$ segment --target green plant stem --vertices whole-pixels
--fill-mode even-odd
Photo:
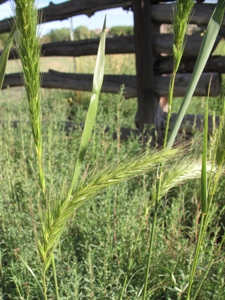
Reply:
[[[170,83],[169,87],[168,104],[168,111],[166,127],[164,141],[164,148],[166,147],[167,143],[169,128],[170,120],[171,118],[172,104],[174,89],[176,76],[183,54],[185,41],[185,37],[188,23],[194,3],[194,0],[178,0],[174,6],[173,13],[173,26],[174,30],[173,47],[173,71],[171,75]]]
[[[143,294],[143,300],[146,300],[147,295],[148,279],[150,270],[152,254],[153,252],[153,248],[155,233],[157,221],[157,216],[159,203],[160,197],[160,192],[162,176],[161,177],[162,171],[162,165],[160,165],[158,169],[159,173],[158,171],[159,176],[157,176],[156,193],[156,198],[155,202],[154,213],[151,230],[150,238],[149,243],[149,247],[147,263],[145,275],[144,289]]]
[[[196,292],[192,298],[192,300],[195,300],[203,285],[204,281],[206,278],[212,265],[214,261],[214,259],[212,258],[203,277],[200,284],[199,284]]]
[[[43,168],[42,155],[42,142],[41,144],[40,142],[39,147],[36,148],[38,160],[39,176],[40,184],[41,188],[45,201],[46,204],[46,194],[45,177]]]
[[[166,126],[164,140],[164,148],[166,148],[167,140],[168,139],[169,127],[171,116],[172,108],[172,104],[174,88],[176,75],[176,71],[174,70],[171,76],[170,84],[169,89],[168,106],[168,113],[166,122]]]
[[[46,277],[46,273],[44,270],[42,273],[42,278],[43,290],[44,288],[43,292],[44,296],[44,300],[48,300],[47,295],[47,290]]]
[[[198,258],[200,253],[201,247],[202,242],[204,234],[206,231],[209,220],[209,215],[210,209],[214,195],[218,185],[218,181],[222,170],[221,166],[219,166],[215,175],[215,181],[210,183],[213,184],[213,189],[211,193],[207,207],[207,209],[206,214],[202,213],[201,215],[201,219],[197,243],[194,255],[194,260],[191,269],[187,294],[186,300],[190,300],[191,294],[191,289],[193,284],[194,276],[196,270]],[[209,271],[210,268],[213,262],[213,258],[209,265],[204,276],[203,281]],[[200,285],[197,290],[193,299],[195,299],[200,290]],[[202,282],[201,286],[204,283]]]
[[[59,291],[57,277],[56,267],[55,264],[54,253],[52,253],[52,263],[51,261],[53,273],[54,278],[55,290],[56,296],[56,300],[59,300],[60,299],[59,295]]]
[[[195,251],[194,258],[191,269],[187,294],[187,300],[190,298],[191,290],[193,283],[195,272],[197,267],[197,263],[199,258],[203,236],[206,231],[207,225],[208,216],[209,212],[208,205],[207,200],[208,202],[208,192],[207,171],[207,161],[208,139],[208,102],[210,89],[210,85],[209,84],[208,92],[208,96],[206,102],[205,109],[204,122],[203,141],[202,160],[201,181],[201,220],[198,238]]]
[[[198,255],[199,257],[200,249],[198,253],[197,250],[198,245],[200,248],[203,239],[203,236],[206,231],[209,220],[209,215],[210,209],[214,195],[216,191],[218,185],[218,181],[220,177],[221,171],[222,171],[221,166],[219,166],[215,175],[215,181],[213,182],[209,182],[213,185],[213,189],[210,196],[207,208],[207,210],[206,214],[202,214],[203,217],[204,215],[204,218],[202,226],[200,224],[200,231],[198,241],[196,248],[196,255]],[[209,271],[214,261],[214,258],[212,258],[202,279],[201,283],[200,283],[196,292],[192,299],[194,300],[197,296]],[[187,297],[186,300],[190,299],[191,286],[194,278],[194,274],[196,269],[196,265],[192,265],[192,267],[193,277],[189,279],[189,283],[191,279],[192,280],[191,285],[188,286],[189,299]],[[218,247],[217,254],[218,254],[221,247],[224,242],[225,236],[224,237],[220,245],[220,247]],[[212,170],[210,175],[213,173]],[[187,296],[188,297],[188,293]]]
[[[137,235],[135,242],[134,247],[132,247],[132,252],[131,250],[130,256],[132,259],[132,256],[136,249],[139,239],[140,239],[144,224],[142,222],[142,224]],[[119,297],[120,300],[124,299],[123,298],[123,297],[126,287],[128,279],[128,275],[126,273],[123,285],[122,291]],[[128,272],[129,272],[132,265],[132,261],[133,260],[129,259]],[[149,209],[147,208],[145,208],[145,216],[149,215],[148,214]]]
[[[192,265],[189,278],[189,283],[187,293],[186,300],[190,300],[190,296],[194,278],[195,273],[197,266],[199,256],[201,248],[202,241],[204,232],[205,224],[205,219],[206,215],[205,214],[201,214],[201,219],[199,233],[196,246],[194,255],[194,259]]]
[[[174,91],[175,82],[176,76],[180,63],[183,54],[184,44],[185,35],[188,21],[193,5],[193,0],[181,1],[183,0],[178,0],[175,6],[174,21],[173,19],[174,29],[173,54],[174,61],[173,66],[173,70],[170,81],[169,90],[168,100],[169,104],[168,111],[164,141],[164,149],[166,149],[169,130],[169,125],[171,116],[173,95]],[[161,195],[161,189],[163,170],[163,164],[159,164],[157,175],[156,192],[156,197],[154,211],[153,219],[152,228],[150,236],[148,257],[146,269],[144,288],[143,296],[143,300],[145,300],[147,296],[147,292],[148,280],[150,269],[151,259],[153,250],[153,246],[155,233],[157,222],[157,216],[159,203]]]
[[[214,177],[214,183],[212,180],[212,176],[214,173],[212,168],[211,170],[209,179],[208,183],[207,176],[207,166],[208,132],[208,103],[210,86],[209,84],[208,95],[206,103],[204,122],[203,145],[202,163],[201,184],[201,213],[202,211],[201,217],[201,221],[196,249],[194,256],[194,261],[192,265],[188,288],[187,297],[186,299],[189,300],[190,298],[191,290],[193,283],[195,271],[196,271],[197,263],[200,253],[200,246],[202,242],[204,233],[207,231],[207,227],[209,222],[210,214],[210,210],[213,199],[215,193],[217,188],[218,182],[221,172],[221,164],[217,167],[217,171]],[[224,155],[224,148],[221,154],[221,149],[217,150],[220,145],[219,141],[218,141],[223,133],[223,119],[217,133],[216,144],[216,150],[214,154],[213,163],[217,158],[218,163],[222,163]],[[214,260],[212,259],[197,290],[195,294],[194,299],[196,298],[204,281],[211,266]],[[208,187],[212,183],[212,188],[211,193],[209,198],[210,189],[209,191]],[[218,159],[219,155],[220,159]],[[224,113],[224,106],[223,111]]]

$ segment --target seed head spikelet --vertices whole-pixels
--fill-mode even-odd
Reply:
[[[194,3],[194,1],[192,0],[177,0],[175,5],[173,7],[173,26],[174,30],[173,43],[174,69],[173,71],[176,73],[178,69],[181,59],[182,58],[185,44],[185,37],[187,29],[188,22],[189,22]]]
[[[96,173],[92,172],[87,178],[79,183],[75,191],[71,195],[70,199],[63,199],[54,203],[51,210],[46,216],[47,221],[46,225],[43,229],[44,238],[42,240],[40,250],[45,261],[45,271],[50,264],[51,255],[59,241],[62,233],[68,221],[73,215],[76,209],[81,206],[94,197],[99,194],[108,187],[145,173],[154,170],[159,163],[166,162],[168,161],[168,166],[173,162],[174,164],[175,159],[181,153],[181,149],[173,149],[168,152],[163,150],[150,156],[148,155],[144,155],[118,163],[116,166],[107,167]],[[184,165],[180,160],[165,176],[165,180],[162,189],[162,196],[170,189],[189,179],[200,178],[201,170],[201,166],[200,162],[193,159],[191,164],[189,159]]]
[[[198,159],[193,159],[192,157],[188,156],[186,157],[182,157],[182,159],[177,161],[171,166],[165,166],[165,172],[161,175],[163,176],[162,181],[160,192],[160,198],[161,198],[166,195],[167,192],[173,188],[187,181],[195,179],[200,179],[201,175],[201,161]],[[207,165],[207,172],[210,172],[212,168],[210,162],[208,162]],[[152,198],[155,199],[156,196],[156,192],[153,192]]]
[[[37,32],[38,18],[38,13],[33,0],[15,0],[15,7],[14,7],[16,18],[18,52],[22,67],[23,73],[23,77],[28,101],[29,107],[29,114],[32,131],[36,150],[39,169],[39,173],[40,183],[43,193],[45,194],[45,182],[43,169],[42,164],[42,147],[41,124],[41,114],[40,91],[40,70],[39,66],[40,52],[40,45],[38,36]]]
[[[97,172],[93,172],[84,180],[79,183],[69,199],[67,197],[56,202],[51,206],[51,210],[46,214],[46,220],[45,225],[42,229],[42,239],[39,245],[40,249],[39,251],[43,258],[44,259],[46,271],[50,263],[51,254],[59,242],[61,235],[67,223],[72,216],[77,208],[84,204],[90,199],[101,193],[105,189],[110,186],[117,184],[129,179],[153,170],[157,167],[157,165],[168,160],[173,160],[179,153],[182,149],[173,149],[169,150],[165,150],[149,155],[144,155],[133,158],[129,158],[120,162],[115,166],[108,166],[107,168],[103,168]]]
[[[176,74],[177,74],[181,59],[183,55],[185,44],[185,39],[187,27],[190,17],[191,12],[194,4],[194,0],[177,0],[173,7],[173,26],[174,30],[173,41],[173,70],[171,75],[170,80],[168,95],[168,112],[165,132],[164,143],[164,147],[166,147],[167,143],[170,124],[171,114],[172,110],[173,96],[175,84]]]

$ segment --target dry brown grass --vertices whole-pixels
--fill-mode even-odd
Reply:
[[[71,57],[42,57],[40,61],[41,61],[40,67],[42,72],[48,72],[49,69],[51,69],[63,72],[74,72],[74,64],[77,73],[93,73],[95,64],[96,56],[86,56],[84,57],[79,57],[75,58]],[[118,54],[116,55],[107,55],[106,58],[105,74],[126,74],[135,75],[135,59],[133,54]],[[7,74],[11,73],[20,72],[20,64],[19,60],[9,60],[6,71]]]

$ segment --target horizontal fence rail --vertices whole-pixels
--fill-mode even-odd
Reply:
[[[95,0],[94,2],[83,0],[73,0],[55,4],[50,2],[49,6],[39,9],[40,17],[40,24],[52,21],[64,20],[76,16],[84,14],[90,17],[96,12],[108,9],[121,7],[126,10],[132,9],[132,4],[136,1],[120,0]],[[147,57],[154,57],[154,63],[153,67],[154,75],[154,85],[152,89],[155,95],[159,97],[168,95],[168,91],[170,76],[159,76],[172,73],[173,68],[172,49],[173,35],[168,33],[160,34],[155,31],[151,38],[153,55]],[[183,97],[185,93],[191,77],[203,37],[198,33],[191,35],[187,35],[184,53],[178,72],[176,79],[174,97]],[[65,89],[87,91],[92,91],[92,85],[93,75],[89,74],[67,73],[60,72],[53,70],[49,70],[49,72],[42,73],[42,87],[51,89]],[[48,43],[41,45],[41,55],[46,57],[53,56],[60,56],[77,57],[97,54],[99,39],[88,39],[90,40],[67,41]],[[211,56],[208,61],[195,91],[194,96],[207,96],[208,92],[208,85],[212,76],[212,81],[210,85],[210,97],[216,97],[220,94],[221,88],[221,74],[225,73],[225,60],[224,56]],[[124,96],[128,99],[138,97],[137,88],[137,77],[132,75],[105,75],[102,90],[105,93],[119,93],[123,85]],[[136,36],[126,36],[107,38],[106,43],[106,54],[132,54],[136,53],[137,58],[137,49],[135,49],[135,39]],[[160,4],[158,0],[151,0],[151,18],[148,18],[158,29],[161,24],[171,24],[173,4]],[[215,4],[195,4],[190,22],[199,26],[206,26],[215,8]],[[23,78],[21,73],[6,74],[2,88],[23,86]],[[202,117],[198,115],[197,120],[194,116],[188,115],[184,119],[183,124],[192,124],[186,127],[186,133],[191,134],[193,129],[194,123],[200,129],[202,125]],[[13,18],[0,20],[0,34],[10,32],[13,22]],[[16,49],[12,49],[8,59],[18,59],[18,54]],[[220,34],[213,49],[215,49],[219,42],[224,37]],[[210,116],[210,131],[213,131],[214,121]],[[0,0],[0,5],[8,1],[6,0]],[[146,73],[153,68],[146,68]],[[172,115],[171,123],[176,116]],[[169,0],[162,0],[161,2],[169,2]],[[222,25],[225,25],[224,19]],[[148,97],[146,102],[150,101]],[[143,26],[138,26],[142,29]],[[216,118],[216,125],[218,121]]]
[[[205,69],[204,67],[204,72],[212,72],[225,73],[225,57],[223,56],[211,56],[206,64]],[[173,68],[173,61],[172,57],[159,57],[155,60],[154,69],[155,74],[168,74],[172,72]],[[184,57],[186,58],[182,58],[178,71],[178,72],[183,73],[187,72],[188,73],[194,72],[193,71],[196,61],[196,57]]]
[[[123,0],[95,0],[94,2],[90,1],[82,0],[71,0],[69,1],[58,4],[55,4],[51,2],[49,6],[39,9],[39,13],[41,17],[40,19],[40,23],[44,23],[52,21],[64,20],[74,16],[83,15],[91,16],[95,13],[99,11],[113,8],[124,7],[131,7],[131,1]],[[13,21],[13,18],[10,18],[0,21],[0,33],[9,32],[11,29],[11,25]]]
[[[89,74],[83,74],[65,73],[52,70],[48,70],[50,72],[41,74],[43,88],[66,89],[76,90],[91,91],[92,87],[93,75]],[[107,93],[119,93],[121,89],[122,85],[124,85],[124,94],[125,98],[132,98],[137,96],[136,81],[136,76],[128,75],[105,75],[102,88],[102,92]],[[207,96],[208,90],[208,84],[212,76],[212,79],[210,90],[210,96],[215,97],[219,95],[221,87],[221,76],[217,73],[203,73],[196,88],[194,95],[197,96]],[[191,74],[178,74],[176,79],[175,86],[174,96],[179,97],[183,97],[191,77]],[[165,96],[168,92],[170,77],[168,76],[154,76],[155,93],[159,96]],[[23,79],[21,73],[16,73],[12,74],[6,74],[5,79],[2,88],[23,86]]]
[[[84,14],[90,17],[96,12],[103,10],[112,8],[123,7],[129,9],[131,6],[132,1],[120,0],[95,0],[94,4],[89,1],[89,3],[85,0],[72,0],[59,4],[55,4],[51,3],[48,7],[43,8],[39,10],[41,16],[40,23],[43,23],[53,21],[64,20],[74,16],[80,15]],[[207,25],[210,18],[215,8],[215,4],[206,4],[202,5],[198,4],[195,4],[192,17],[190,20],[190,24],[196,24],[200,26]],[[161,24],[166,23],[171,24],[172,18],[172,4],[163,5],[159,5],[155,4],[157,5],[152,5],[152,22]],[[0,33],[10,32],[13,22],[13,18],[9,18],[4,20],[0,21]],[[225,20],[223,20],[223,25],[225,25]]]
[[[70,41],[66,41],[47,43],[42,45],[41,55],[45,56],[71,56],[75,57],[91,55],[96,55],[99,43],[99,39],[86,39],[88,40]],[[134,41],[134,36],[122,36],[118,37],[106,38],[106,47],[105,54],[118,54],[133,53],[135,52]],[[172,34],[153,34],[153,51],[156,56],[162,53],[166,53],[168,55],[172,55],[172,41],[173,37]],[[187,36],[186,44],[184,51],[184,56],[192,57],[196,57],[200,49],[201,44],[203,37],[197,34]],[[15,48],[10,53],[9,59],[18,58],[18,54]],[[219,36],[215,45],[214,48],[216,47],[222,36]],[[224,71],[225,74],[225,68]]]

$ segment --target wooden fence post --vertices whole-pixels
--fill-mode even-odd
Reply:
[[[154,63],[153,48],[153,34],[154,28],[152,23],[151,10],[151,0],[133,0],[132,3],[134,18],[134,37],[136,60],[137,88],[138,105],[137,120],[137,124],[140,130],[143,130],[147,126],[148,130],[153,134],[153,139],[155,130],[160,131],[160,120],[156,120],[158,119],[157,113],[159,109],[158,106],[158,98],[154,92],[154,72],[153,67]]]

